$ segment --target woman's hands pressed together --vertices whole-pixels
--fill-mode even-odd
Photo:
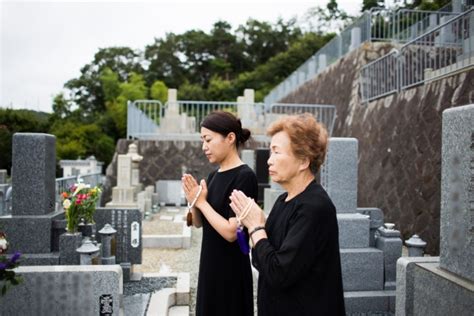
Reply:
[[[230,197],[231,202],[230,205],[232,209],[237,216],[240,220],[243,225],[248,228],[249,232],[251,232],[257,227],[265,226],[265,217],[264,213],[256,203],[253,199],[249,198],[241,191],[234,189]]]
[[[182,185],[185,195],[187,201],[190,205],[196,198],[195,207],[199,208],[199,205],[206,201],[208,192],[207,187],[205,180],[201,180],[200,185],[197,181],[192,175],[188,174],[184,174],[182,177]],[[199,184],[202,188],[201,192],[197,198],[199,190]]]

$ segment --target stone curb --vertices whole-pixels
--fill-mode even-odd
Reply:
[[[165,288],[157,292],[152,294],[147,312],[147,316],[158,315],[162,315],[166,316],[169,315],[169,309],[174,306],[189,306],[190,302],[190,273],[173,273],[169,274],[151,273],[145,273],[142,277],[177,277],[176,288]]]

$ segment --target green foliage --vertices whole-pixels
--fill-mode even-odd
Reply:
[[[384,5],[384,1],[376,0],[363,0],[361,11],[361,12],[369,10],[372,8],[377,7],[383,7]]]
[[[197,101],[202,100],[206,100],[206,95],[205,91],[201,86],[197,84],[192,84],[188,82],[190,81],[186,81],[179,87],[178,92],[178,99],[181,100],[193,100]]]
[[[152,85],[150,89],[150,95],[153,100],[158,100],[163,104],[167,101],[168,93],[168,89],[166,85],[163,81],[157,80]]]
[[[307,12],[306,17],[306,23],[309,25],[310,29],[320,34],[331,32],[335,29],[341,30],[352,21],[354,17],[349,16],[344,10],[340,9],[336,0],[329,0],[326,6],[317,6],[312,8]]]
[[[100,161],[104,161],[106,164],[110,162],[114,152],[115,142],[111,137],[103,133],[103,132],[99,126],[95,124],[84,124],[80,122],[70,121],[64,121],[56,122],[52,127],[50,133],[56,135],[57,139],[56,144],[57,160],[66,159],[76,159],[80,157],[85,158],[88,156],[93,155]]]
[[[6,169],[10,171],[12,163],[11,159],[12,151],[12,138],[15,133],[20,132],[33,132],[44,133],[48,132],[50,124],[49,120],[50,115],[46,113],[27,110],[17,110],[0,108],[0,169]]]

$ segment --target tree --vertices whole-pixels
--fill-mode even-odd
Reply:
[[[165,83],[162,81],[156,80],[153,84],[150,89],[150,95],[152,99],[157,100],[158,100],[163,104],[167,101],[168,95],[168,88],[167,88]]]
[[[143,73],[143,68],[141,64],[141,58],[139,53],[127,47],[112,47],[100,49],[94,56],[94,60],[90,63],[81,68],[81,77],[72,79],[65,83],[65,87],[71,91],[71,101],[78,105],[81,110],[82,119],[86,120],[91,118],[96,113],[100,113],[105,111],[105,102],[100,77],[103,71],[107,68],[116,73],[121,81],[127,80],[130,73]]]
[[[380,7],[384,7],[384,1],[374,0],[363,0],[361,11],[362,12],[370,10],[371,8]]]
[[[50,115],[46,113],[38,112],[27,110],[22,110],[4,109],[0,108],[0,169],[11,170],[12,162],[11,155],[12,157],[12,138],[15,133],[20,132],[28,132],[47,133],[50,125],[49,121]]]
[[[157,80],[163,81],[167,87],[177,88],[186,80],[186,73],[182,64],[184,61],[184,55],[181,50],[180,37],[172,33],[167,33],[164,39],[156,39],[153,44],[146,46],[145,51],[145,59],[149,65],[145,76],[148,86]]]
[[[336,0],[330,0],[325,7],[318,6],[316,7],[310,8],[306,14],[306,22],[309,26],[309,30],[322,34],[330,32],[335,29],[343,30],[353,19],[353,17],[349,16],[345,11],[339,8]]]
[[[289,45],[297,39],[302,34],[300,29],[294,25],[297,23],[295,19],[285,22],[280,18],[274,26],[266,22],[261,22],[250,18],[245,25],[242,25],[237,28],[237,33],[245,48],[245,54],[246,58],[249,62],[250,70],[266,62],[275,55],[288,49]]]

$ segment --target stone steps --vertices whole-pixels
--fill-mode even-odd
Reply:
[[[344,293],[346,311],[350,311],[350,313],[363,313],[364,315],[367,313],[373,313],[377,315],[382,315],[382,313],[395,313],[395,301],[396,291],[349,291]]]

